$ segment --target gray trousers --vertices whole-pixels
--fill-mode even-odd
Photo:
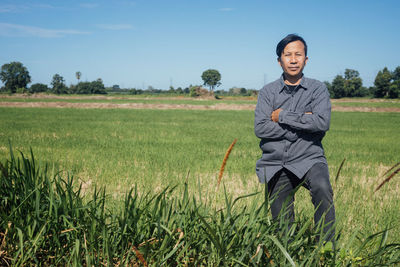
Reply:
[[[333,193],[329,178],[328,166],[323,163],[316,163],[305,175],[305,176],[300,179],[288,170],[284,169],[275,174],[273,178],[268,183],[268,195],[271,200],[270,205],[273,218],[277,219],[280,214],[288,220],[290,226],[294,220],[294,195],[296,187],[302,186],[309,190],[315,210],[314,217],[314,221],[316,226],[323,223],[322,238],[326,241],[334,241],[335,229],[335,210],[333,202]]]

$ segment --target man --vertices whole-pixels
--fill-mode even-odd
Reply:
[[[263,153],[256,165],[256,173],[261,183],[267,183],[268,196],[273,199],[271,206],[272,215],[275,220],[281,212],[290,222],[294,222],[294,208],[293,204],[295,189],[300,185],[306,187],[310,192],[315,209],[314,220],[316,225],[323,222],[324,228],[324,240],[333,242],[334,232],[335,212],[333,202],[333,193],[329,178],[328,167],[321,142],[330,124],[331,107],[329,94],[325,84],[313,79],[308,78],[303,75],[303,70],[308,60],[306,43],[302,37],[294,34],[290,34],[278,43],[276,51],[279,64],[282,68],[284,74],[277,80],[264,86],[259,92],[257,105],[255,111],[255,122],[254,126],[256,136],[261,139],[260,146]],[[282,207],[286,208],[281,211]]]

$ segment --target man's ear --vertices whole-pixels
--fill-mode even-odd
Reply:
[[[308,56],[306,56],[304,65],[306,66],[306,65],[308,61]]]
[[[277,59],[278,64],[282,67],[281,62],[281,60],[279,56]]]

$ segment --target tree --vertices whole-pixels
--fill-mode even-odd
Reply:
[[[395,81],[399,81],[400,79],[400,66],[399,66],[393,71],[392,75],[392,79]]]
[[[388,97],[391,98],[399,98],[400,96],[400,80],[396,80],[398,81],[393,81],[390,86],[389,88]]]
[[[386,66],[382,71],[379,71],[375,79],[374,84],[375,86],[374,97],[380,98],[383,97],[388,97],[389,95],[389,90],[391,85],[392,75]]]
[[[18,88],[26,88],[27,84],[31,83],[31,78],[28,71],[26,67],[24,67],[22,63],[18,62],[13,62],[6,64],[2,65],[0,75],[0,79],[4,82],[5,86],[5,89],[11,92],[11,93],[15,93],[16,92]]]
[[[345,96],[345,92],[344,88],[345,80],[342,75],[337,75],[332,82],[330,89],[330,96],[333,98],[341,98]]]
[[[389,88],[388,97],[391,98],[399,98],[400,96],[400,66],[398,66],[392,73],[392,82]]]
[[[82,73],[79,71],[78,70],[75,74],[78,81],[78,83],[79,83]]]
[[[106,94],[106,92],[104,84],[102,79],[100,78],[99,78],[95,81],[91,82],[91,93],[94,94]]]
[[[345,69],[344,75],[346,76],[344,77],[347,81],[348,80],[359,77],[359,72],[357,70],[349,69]]]
[[[244,88],[240,88],[240,95],[244,95],[243,96],[247,95],[247,90]]]
[[[346,68],[344,75],[345,75],[344,80],[345,78],[344,87],[344,93],[346,97],[360,97],[365,95],[365,90],[363,90],[362,84],[362,80],[359,76],[359,72],[357,70],[347,69]]]
[[[91,82],[81,82],[77,84],[76,89],[76,93],[79,94],[106,94],[105,86],[104,85],[102,79],[100,79],[100,78],[96,80]]]
[[[213,69],[209,69],[203,72],[201,77],[204,82],[204,85],[209,86],[211,95],[213,92],[215,87],[221,85],[220,81],[221,79],[221,75],[217,70]]]
[[[393,79],[392,85],[390,88],[390,90],[389,95],[394,98],[400,98],[400,66],[399,66],[393,71],[392,75],[392,79]]]
[[[75,92],[75,93],[80,94],[90,94],[91,92],[91,83],[89,82],[79,82],[76,87]]]
[[[328,81],[324,81],[324,83],[326,86],[330,95],[330,98],[333,98],[332,86],[330,82]]]
[[[386,66],[383,70],[379,71],[375,79],[374,86],[375,84],[374,97],[378,97],[396,98],[400,97],[400,66],[399,66],[392,72],[390,72]]]
[[[245,95],[247,94],[247,90],[245,88],[233,87],[229,89],[229,94],[232,95]]]
[[[331,98],[354,97],[359,97],[367,95],[367,89],[362,86],[362,80],[359,76],[359,72],[357,70],[349,69],[345,69],[344,76],[338,74],[334,79],[331,85],[329,82],[325,82],[326,85],[330,94]]]
[[[32,93],[47,92],[49,89],[47,85],[46,84],[38,83],[34,83],[36,84],[32,84],[29,89],[29,92]]]
[[[182,88],[180,87],[178,87],[175,91],[175,93],[179,94],[183,94],[184,92]]]
[[[143,90],[134,88],[133,88],[129,90],[129,93],[135,95],[142,94],[143,92]]]
[[[52,79],[51,86],[52,84],[52,92],[56,94],[60,94],[67,93],[67,87],[66,87],[64,78],[60,75],[59,74],[55,74]]]

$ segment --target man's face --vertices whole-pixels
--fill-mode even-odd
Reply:
[[[285,74],[286,78],[294,78],[298,79],[302,77],[302,72],[309,58],[305,54],[305,49],[304,44],[300,41],[294,41],[287,44],[282,53],[278,61],[283,70]]]

